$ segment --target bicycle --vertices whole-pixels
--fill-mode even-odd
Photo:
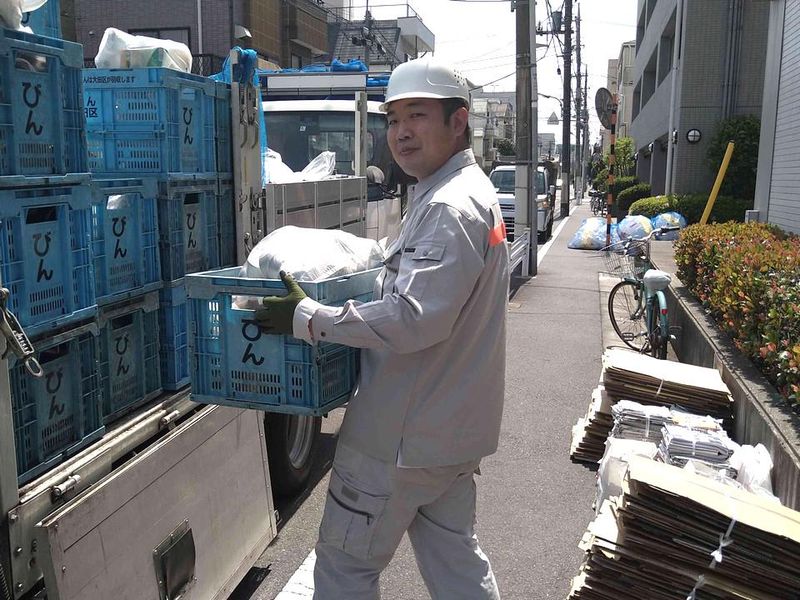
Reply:
[[[609,295],[608,310],[613,328],[622,341],[631,348],[641,353],[648,353],[657,359],[666,359],[670,337],[668,319],[668,309],[664,292],[672,280],[670,275],[662,271],[650,268],[650,243],[652,236],[676,230],[680,227],[661,227],[654,230],[644,238],[630,239],[610,245],[603,249],[607,270],[623,279],[613,287]]]
[[[593,214],[596,215],[605,216],[606,204],[603,192],[591,190],[589,194],[591,198],[590,203],[590,208]]]

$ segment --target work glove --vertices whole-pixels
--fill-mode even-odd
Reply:
[[[261,298],[263,307],[255,310],[255,318],[262,331],[268,334],[276,334],[293,335],[293,320],[296,307],[307,296],[290,274],[280,271],[280,277],[288,292],[286,296],[279,297],[275,296]]]

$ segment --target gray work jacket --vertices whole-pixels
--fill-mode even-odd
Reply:
[[[306,298],[294,313],[294,335],[307,341],[322,340],[362,348],[360,381],[350,400],[340,434],[341,443],[379,459],[410,467],[431,467],[457,464],[480,458],[497,451],[504,396],[506,323],[509,281],[508,248],[501,214],[494,187],[476,163],[471,149],[457,153],[436,172],[410,190],[409,211],[397,240],[387,247],[383,269],[376,282],[372,302],[349,301],[343,308],[326,307]]]

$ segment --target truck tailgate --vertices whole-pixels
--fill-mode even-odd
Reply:
[[[175,597],[177,588],[188,582],[181,600],[225,599],[277,533],[264,442],[263,415],[257,412],[215,406],[205,408],[36,526],[49,599],[76,600],[83,598],[154,599],[166,598],[168,585],[173,587],[169,597]]]

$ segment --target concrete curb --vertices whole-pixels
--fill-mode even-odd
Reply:
[[[670,324],[679,328],[674,345],[681,362],[717,369],[730,389],[734,399],[735,425],[735,440],[742,444],[763,444],[769,451],[774,462],[772,479],[774,492],[785,506],[800,511],[800,418],[775,391],[773,387],[748,359],[738,351],[726,334],[721,333],[713,320],[674,274],[676,270],[670,244],[669,255],[664,249],[651,257],[660,269],[673,273],[673,282],[666,292],[670,311]]]

